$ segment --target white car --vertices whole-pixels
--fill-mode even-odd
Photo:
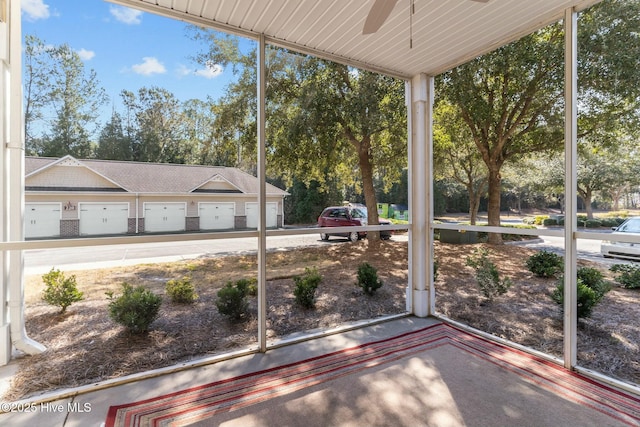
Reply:
[[[606,241],[602,241],[601,246],[601,254],[606,258],[618,258],[634,260],[640,260],[640,243],[630,243]],[[617,227],[613,228],[614,232],[611,234],[616,235],[631,234],[640,236],[640,217],[630,217]]]

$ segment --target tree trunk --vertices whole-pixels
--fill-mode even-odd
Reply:
[[[496,165],[492,165],[489,169],[488,186],[488,226],[500,226],[500,213],[501,191],[501,182],[500,167]],[[502,244],[502,237],[501,233],[489,233],[488,242],[490,244]]]
[[[474,189],[473,183],[467,185],[470,206],[469,207],[470,225],[476,225],[477,221],[477,217],[480,203],[481,193],[481,189]]]
[[[370,137],[367,136],[358,144],[354,142],[358,151],[359,164],[365,200],[368,212],[368,225],[378,225],[379,221],[377,207],[377,203],[373,180],[373,171],[370,152]],[[377,231],[367,231],[367,239],[371,242],[380,240],[380,233]]]
[[[587,219],[593,219],[592,197],[592,193],[591,190],[588,190],[585,195],[584,201],[585,205],[586,215],[587,213]]]

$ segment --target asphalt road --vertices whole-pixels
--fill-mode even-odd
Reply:
[[[600,254],[600,240],[578,239],[577,242],[577,254],[579,259],[584,259],[608,265],[626,262],[621,260],[607,259]],[[554,237],[544,236],[543,238],[537,239],[533,242],[522,241],[517,243],[520,246],[532,248],[539,250],[544,250],[564,255],[564,239],[560,237]]]
[[[164,262],[193,259],[221,255],[256,252],[257,248],[257,238],[237,238],[196,241],[134,244],[33,250],[24,251],[24,264],[26,274],[40,274],[56,268],[71,270],[90,269],[101,267],[131,265],[149,262]],[[299,247],[335,244],[343,244],[347,240],[334,237],[328,242],[320,241],[319,234],[269,237],[267,241],[267,250],[292,249]],[[622,262],[619,260],[604,259],[600,254],[600,240],[578,239],[578,257],[610,265]],[[518,242],[519,245],[563,254],[563,239],[558,237],[546,237],[530,242]],[[407,233],[392,236],[393,240],[407,240]]]
[[[233,254],[249,253],[257,251],[257,238],[236,238],[195,241],[133,244],[34,250],[27,250],[24,254],[24,264],[26,274],[39,274],[48,272],[52,268],[72,270],[92,269],[102,267],[130,265],[151,262],[166,262]],[[322,241],[318,233],[303,235],[267,237],[267,250],[290,250],[299,247],[304,247],[320,245],[343,244],[348,240],[340,237],[333,237],[328,241]],[[407,241],[407,233],[393,236],[393,240]]]

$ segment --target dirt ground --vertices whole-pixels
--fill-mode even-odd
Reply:
[[[256,256],[228,256],[162,264],[152,264],[88,271],[65,271],[66,275],[74,274],[85,299],[70,306],[64,316],[41,300],[43,285],[40,276],[27,277],[27,335],[47,346],[47,351],[39,355],[22,357],[11,388],[4,399],[13,400],[56,389],[82,385],[175,364],[256,344],[257,326],[257,297],[250,297],[249,317],[236,324],[218,313],[215,304],[217,291],[230,280],[255,277]],[[404,313],[408,256],[406,243],[390,241],[375,243],[332,240],[324,246],[267,254],[267,335],[269,339],[282,338],[293,333],[338,326],[348,322]],[[527,271],[524,262],[534,251],[512,245],[490,246],[490,252],[501,273],[513,280],[514,286],[504,295],[491,302],[485,301],[475,282],[473,270],[465,265],[465,260],[478,245],[450,245],[437,243],[435,252],[439,267],[436,285],[436,310],[443,315],[504,338],[556,356],[562,355],[562,312],[549,296],[556,285],[554,279],[538,279]],[[638,292],[615,287],[595,309],[591,318],[579,322],[578,364],[627,381],[640,383],[640,364],[637,359],[640,334]],[[113,291],[117,296],[123,282],[147,287],[164,297],[160,315],[146,335],[131,335],[108,317],[106,291]],[[317,291],[317,303],[315,309],[303,309],[294,302],[293,278],[312,266],[316,266],[324,278]],[[172,303],[165,294],[166,281],[190,276],[200,298],[192,305]],[[376,267],[384,285],[374,296],[368,297],[355,284],[358,265],[366,261]]]

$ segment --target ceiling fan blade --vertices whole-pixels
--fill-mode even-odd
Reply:
[[[375,0],[369,12],[363,28],[363,35],[375,33],[382,25],[388,17],[396,4],[398,0]]]

